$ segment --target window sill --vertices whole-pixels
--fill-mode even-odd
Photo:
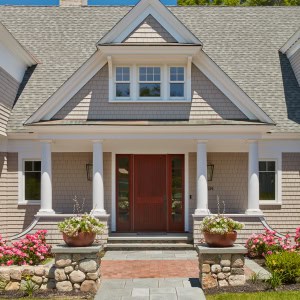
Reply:
[[[125,100],[117,99],[112,99],[114,100],[109,100],[109,103],[160,103],[164,104],[169,103],[189,103],[191,102],[190,98],[189,100],[185,99],[180,99],[178,100],[174,99],[168,100],[164,100],[146,99],[139,99],[135,100],[123,99]]]
[[[275,201],[269,200],[269,201],[267,200],[265,201],[260,201],[259,204],[261,206],[281,206],[282,204],[282,202]]]
[[[40,206],[40,201],[29,200],[27,201],[18,202],[19,207],[20,206],[29,205],[33,205]]]

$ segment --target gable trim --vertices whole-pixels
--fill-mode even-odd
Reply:
[[[300,37],[300,27],[287,41],[280,49],[280,50],[283,54],[287,54],[288,58],[294,54],[299,48],[300,42],[299,43]],[[298,49],[295,49],[296,48]]]
[[[34,123],[43,120],[49,120],[80,90],[107,62],[107,58],[97,50],[66,82],[44,103],[37,109],[25,123],[26,124]]]
[[[193,63],[200,69],[207,78],[213,82],[220,91],[226,96],[251,120],[258,120],[267,123],[274,124],[274,121],[252,100],[231,78],[209,57],[204,51],[200,51],[198,55],[193,59]]]
[[[105,36],[100,39],[97,45],[115,43],[121,43],[132,32],[140,25],[147,16],[151,14],[179,43],[188,43],[202,45],[201,41],[189,30],[176,18],[174,14],[167,9],[159,0],[142,0],[128,12]]]

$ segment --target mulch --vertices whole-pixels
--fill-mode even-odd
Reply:
[[[231,286],[225,287],[221,289],[219,288],[213,288],[204,290],[204,294],[208,295],[223,293],[241,293],[246,292],[244,293],[260,292],[275,291],[273,290],[268,288],[267,284],[263,282],[259,281],[253,283],[249,281],[243,286],[235,286],[237,287]],[[277,291],[300,291],[300,284],[298,283],[296,284],[289,284],[283,285],[280,287],[275,290]]]

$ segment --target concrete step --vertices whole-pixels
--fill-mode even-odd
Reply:
[[[193,244],[183,243],[131,243],[110,243],[108,242],[106,246],[106,250],[163,250],[193,250],[194,248]]]

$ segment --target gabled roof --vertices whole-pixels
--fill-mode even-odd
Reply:
[[[128,36],[133,31],[148,17],[151,15],[178,43],[187,44],[196,44],[200,45],[202,44],[198,38],[181,22],[180,22],[172,12],[158,0],[140,0],[140,2],[129,11],[110,31],[99,40],[98,45],[105,44],[115,44],[122,43]]]
[[[196,36],[203,42],[205,53],[261,108],[278,124],[272,131],[283,132],[300,132],[300,118],[299,114],[300,106],[300,89],[287,58],[279,53],[279,48],[299,28],[300,7],[169,7],[168,9]],[[34,53],[42,62],[36,68],[29,78],[20,97],[13,110],[9,122],[8,131],[15,131],[30,130],[22,125],[42,104],[88,60],[95,51],[95,43],[103,36],[120,20],[130,11],[131,7],[79,7],[75,8],[49,7],[2,7],[0,9],[0,19],[10,31],[30,52]]]
[[[286,42],[280,49],[281,52],[288,55],[288,57],[293,55],[300,47],[300,27]]]

